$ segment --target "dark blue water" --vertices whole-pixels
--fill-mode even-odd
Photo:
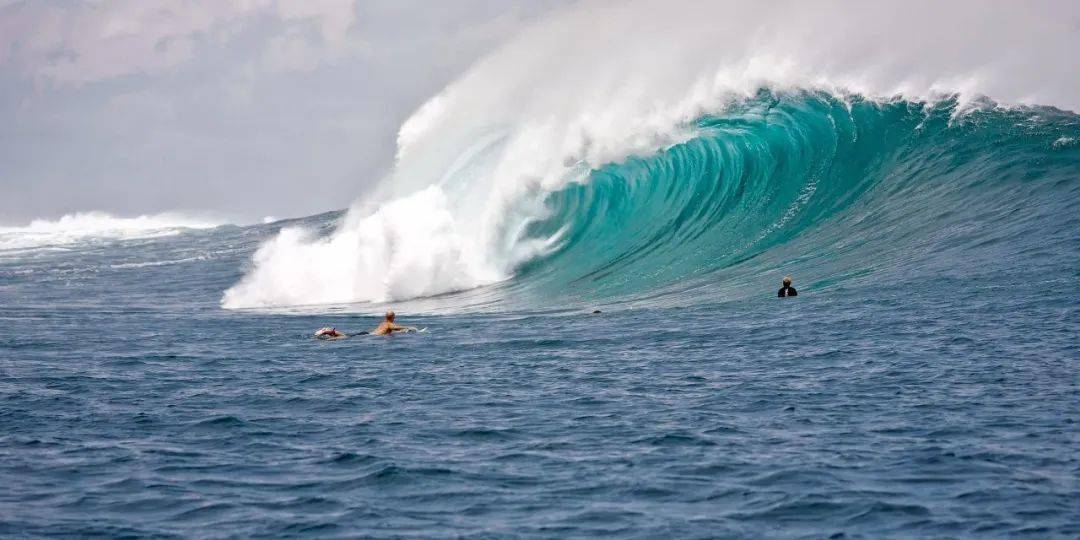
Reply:
[[[680,201],[680,246],[679,263],[700,255],[710,272],[663,264],[638,248],[665,229],[603,228],[621,199],[642,202],[659,194],[610,194],[600,171],[594,193],[556,193],[552,203],[561,213],[586,200],[609,205],[583,219],[574,243],[505,285],[448,297],[396,303],[400,322],[429,329],[421,334],[319,341],[309,337],[316,328],[371,329],[382,306],[328,306],[272,311],[223,310],[220,294],[244,275],[255,247],[285,224],[192,231],[156,238],[95,238],[0,252],[0,536],[114,536],[627,537],[1080,537],[1080,312],[1075,294],[1080,273],[1080,158],[1066,136],[1077,133],[1075,118],[1062,112],[1057,127],[1017,128],[1013,117],[984,118],[983,124],[919,126],[889,107],[900,119],[877,139],[908,141],[887,153],[824,153],[843,158],[816,165],[818,187],[778,227],[754,230],[754,212],[785,213],[791,202],[777,203],[758,173],[706,210]],[[726,236],[713,237],[723,249],[702,254],[706,228],[690,216],[710,214],[761,242],[747,247]],[[797,299],[775,299],[780,272],[795,273]],[[835,184],[852,170],[880,172],[859,186]],[[738,133],[730,126],[713,138],[738,147]],[[337,213],[303,221],[327,231]],[[590,243],[610,247],[607,258],[586,249]],[[683,196],[669,189],[666,202]]]

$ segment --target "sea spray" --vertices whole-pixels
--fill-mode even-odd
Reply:
[[[248,275],[224,295],[222,304],[229,308],[393,300],[442,293],[499,282],[514,274],[520,266],[560,248],[562,227],[528,227],[550,215],[549,197],[570,186],[597,178],[593,173],[633,158],[646,158],[701,138],[701,120],[742,110],[750,100],[760,99],[761,114],[770,115],[768,101],[822,91],[833,104],[901,102],[917,115],[944,101],[952,118],[980,108],[1029,103],[1075,108],[1080,77],[1066,57],[1073,35],[1071,15],[1006,5],[990,11],[975,3],[881,3],[862,5],[781,2],[763,6],[738,3],[646,2],[588,3],[537,25],[472,67],[404,124],[400,132],[396,169],[375,193],[355,206],[338,231],[323,239],[290,230],[260,250]],[[772,156],[776,164],[809,160],[825,169],[805,172],[819,176],[845,164],[825,155],[838,133],[800,145],[800,155]],[[800,223],[801,206],[787,205],[782,223],[765,215],[741,217],[743,223],[754,223],[750,245],[765,246],[788,223]],[[898,148],[881,148],[883,160]],[[788,179],[774,178],[775,190]],[[770,201],[743,201],[755,207]],[[589,248],[602,253],[605,243]],[[857,130],[844,136],[863,137]]]

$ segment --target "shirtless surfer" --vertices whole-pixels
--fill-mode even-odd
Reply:
[[[384,321],[375,329],[369,333],[373,335],[389,335],[395,332],[401,332],[418,331],[418,329],[413,327],[408,327],[400,325],[394,323],[395,317],[395,313],[391,310],[387,310]]]
[[[400,325],[394,323],[395,317],[395,313],[391,310],[386,312],[384,321],[379,324],[378,327],[370,331],[361,331],[352,335],[389,335],[393,333],[406,332],[416,332],[421,331],[414,327],[408,327]],[[334,340],[348,338],[351,336],[339,331],[334,327],[323,327],[314,333],[315,338],[327,340]]]

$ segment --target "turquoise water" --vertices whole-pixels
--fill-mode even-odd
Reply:
[[[259,243],[296,222],[329,233],[340,213],[252,227],[225,226],[155,237],[95,238],[3,248],[0,265],[0,535],[135,536],[699,537],[1080,536],[1080,385],[1076,283],[1080,272],[1080,118],[1050,108],[956,110],[956,103],[875,102],[820,94],[762,94],[720,115],[699,119],[695,137],[660,154],[597,168],[588,181],[548,195],[549,214],[525,233],[540,238],[565,229],[562,248],[522,266],[508,282],[460,293],[395,302],[401,323],[428,327],[426,334],[321,342],[309,336],[326,323],[347,330],[373,328],[382,305],[314,306],[264,311],[220,309],[221,292],[242,278]],[[799,298],[775,299],[781,276],[793,274]]]
[[[790,273],[819,292],[838,286],[866,285],[922,271],[934,277],[972,278],[998,264],[1020,272],[1040,263],[1038,254],[1025,265],[998,260],[1028,248],[1048,250],[1047,277],[1070,278],[1070,266],[1058,257],[1075,258],[1077,227],[1078,118],[1056,110],[984,110],[962,114],[952,101],[929,105],[905,102],[877,103],[851,97],[844,101],[822,94],[775,95],[765,93],[722,116],[698,121],[699,136],[658,155],[600,169],[586,185],[575,185],[551,196],[552,218],[533,226],[533,234],[546,235],[568,225],[564,250],[521,271],[521,288],[566,291],[569,297],[623,301],[631,305],[678,305],[696,301],[755,297]]]

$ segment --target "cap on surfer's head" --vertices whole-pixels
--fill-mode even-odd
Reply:
[[[789,276],[787,276],[783,278],[783,284],[789,287],[792,282],[792,278]]]
[[[390,310],[388,310],[385,315],[387,321],[393,321],[395,317],[395,315],[394,311]]]

